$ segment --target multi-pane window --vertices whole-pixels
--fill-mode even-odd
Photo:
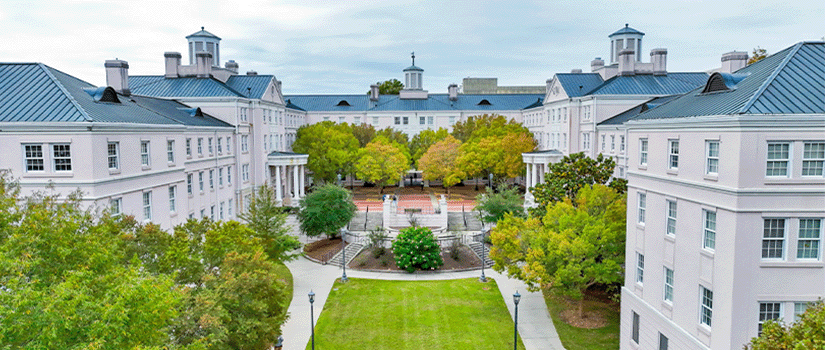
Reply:
[[[372,120],[372,124],[374,125],[378,125],[379,123],[379,117],[373,117]]]
[[[191,138],[186,138],[185,142],[186,154],[189,157],[191,157],[192,153],[191,144]]]
[[[249,165],[247,164],[243,164],[242,167],[242,181],[244,182],[248,182],[249,180]]]
[[[409,125],[409,118],[408,116],[404,116],[403,119],[403,125]]]
[[[669,343],[669,339],[661,333],[659,333],[659,346],[658,350],[668,350]]]
[[[110,211],[112,216],[117,216],[122,214],[122,198],[116,198],[110,200]]]
[[[611,135],[610,137],[611,141],[611,149],[610,147],[611,152],[615,150],[615,135]]]
[[[199,156],[202,156],[203,152],[203,138],[198,138],[197,141],[197,151]]]
[[[701,291],[700,296],[701,301],[700,314],[700,323],[709,327],[711,326],[712,320],[712,312],[713,292],[709,290],[704,287],[700,287]]]
[[[785,227],[786,219],[765,219],[764,224],[762,246],[762,253],[761,255],[763,259],[784,259]]]
[[[224,212],[225,202],[220,202],[219,207],[219,218],[220,220],[224,220]]]
[[[448,121],[449,125],[454,125],[456,121],[454,116],[449,116]]]
[[[231,141],[230,137],[226,137],[226,147],[227,153],[231,153]]]
[[[804,147],[802,165],[802,176],[823,176],[823,169],[825,169],[825,142],[805,142]]]
[[[669,140],[669,169],[678,169],[679,157],[679,140]]]
[[[222,142],[223,139],[219,137],[217,139],[217,151],[220,155],[223,151]]]
[[[26,164],[26,171],[45,171],[44,164],[45,164],[43,150],[43,145],[24,145],[24,149]]]
[[[151,204],[151,191],[147,192],[143,192],[143,209],[144,219],[147,220],[151,220],[152,215]]]
[[[794,304],[794,322],[796,322],[800,320],[802,314],[806,311],[810,304],[806,302],[797,302],[795,303]]]
[[[241,138],[241,152],[247,152],[248,150],[248,135],[242,135]]]
[[[674,201],[667,200],[667,226],[666,233],[669,235],[675,235],[676,231],[677,206],[677,203]]]
[[[207,147],[208,151],[210,155],[213,154],[213,138],[211,137],[208,138]]]
[[[625,150],[625,137],[624,135],[620,135],[620,152],[624,152]]]
[[[394,124],[396,125],[400,125],[401,123],[401,118],[399,117],[394,117]]]
[[[108,168],[111,170],[115,170],[119,169],[119,142],[108,142],[107,146],[108,162]]]
[[[674,278],[673,274],[674,274],[673,270],[666,267],[664,269],[664,291],[663,298],[665,301],[672,302],[673,300],[673,292]]]
[[[632,330],[631,337],[633,341],[637,344],[639,343],[640,323],[640,318],[638,314],[634,312],[632,312]]]
[[[639,157],[640,161],[640,165],[647,165],[648,159],[648,140],[646,139],[640,139],[640,153]]]
[[[232,176],[231,167],[227,167],[227,184],[231,184],[232,182]]]
[[[822,228],[822,219],[799,219],[799,228],[797,254],[797,259],[819,259],[820,243]]]
[[[719,141],[706,141],[706,174],[718,174],[719,158]]]
[[[428,116],[428,123],[429,125],[433,125],[434,123],[434,117],[432,116]]]
[[[419,124],[421,125],[425,125],[426,123],[426,118],[424,116],[420,116],[419,119]]]
[[[54,171],[72,171],[71,158],[70,145],[66,144],[57,144],[53,145],[52,144],[53,152]]]
[[[355,119],[354,120],[353,124],[357,125],[361,124],[361,117],[357,116],[353,118]]]
[[[714,250],[715,248],[716,222],[716,212],[704,210],[704,219],[703,248]]]
[[[202,171],[198,173],[199,181],[199,191],[202,192],[204,191],[204,171],[203,173]]]
[[[210,207],[210,220],[215,220],[215,206],[213,205],[211,206]]]
[[[644,193],[638,193],[638,223],[643,224],[645,223],[646,203],[646,194]]]
[[[637,263],[636,278],[636,282],[640,284],[642,284],[644,279],[644,255],[637,252]]]
[[[189,173],[191,174],[187,174],[187,193],[190,195],[194,194],[193,193],[193,174]]]
[[[790,143],[769,143],[768,148],[766,168],[766,176],[788,176],[788,170],[790,159]]]
[[[176,210],[176,186],[169,186],[168,190],[169,200],[169,211],[171,212],[175,212]]]
[[[781,307],[782,303],[774,302],[764,302],[760,304],[758,330],[758,332],[761,334],[763,327],[764,322],[770,320],[778,320],[781,316]]]
[[[210,189],[214,189],[214,169],[210,169],[209,172],[209,187]]]
[[[175,144],[174,146],[175,141],[173,140],[168,140],[167,143],[167,161],[170,163],[174,163],[174,152]]]
[[[202,218],[206,217],[205,213],[205,209],[201,209],[200,212],[200,218]]]
[[[605,151],[606,147],[606,137],[605,135],[601,135],[601,150],[604,151]]]
[[[228,216],[231,218],[233,214],[233,199],[230,198],[228,201],[227,212],[228,210]]]
[[[218,185],[222,187],[223,185],[223,168],[219,168],[218,171]]]
[[[141,165],[143,166],[147,166],[147,168],[150,164],[149,150],[150,144],[149,146],[149,141],[141,141],[140,145],[141,159]]]

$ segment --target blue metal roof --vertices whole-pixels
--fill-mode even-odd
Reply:
[[[628,26],[628,24],[626,24],[626,26],[615,32],[609,35],[609,37],[612,37],[616,35],[625,34],[635,34],[644,35],[644,33],[637,30]]]
[[[825,42],[803,42],[790,47],[737,71],[736,75],[747,75],[731,89],[719,92],[701,93],[703,86],[668,103],[639,115],[635,120],[717,115],[750,114],[821,114],[825,112]]]
[[[166,98],[189,97],[244,97],[259,98],[263,96],[269,83],[273,79],[273,75],[256,75],[252,76],[242,75],[232,75],[225,83],[213,78],[182,77],[178,78],[166,78],[162,76],[130,76],[130,88],[133,94]]]
[[[423,71],[423,69],[414,65],[412,65],[402,70],[405,71]]]
[[[400,99],[398,95],[380,95],[377,102],[370,101],[368,95],[363,94],[355,95],[288,95],[284,97],[301,110],[312,111],[431,111],[456,110],[490,111],[511,110],[520,110],[530,106],[543,96],[543,94],[459,94],[456,101],[451,101],[448,94],[429,94],[428,99]],[[339,106],[340,101],[346,101],[349,106]],[[483,100],[487,100],[490,105],[478,104]]]
[[[213,34],[209,32],[204,30],[204,27],[201,27],[201,30],[195,33],[191,34],[185,37],[188,39],[192,37],[205,37],[214,38],[220,40],[222,39]]]
[[[260,98],[265,94],[266,89],[274,78],[274,75],[231,75],[225,84],[230,88],[241,93],[244,97]]]
[[[556,77],[569,97],[579,97],[584,95],[588,92],[593,90],[604,82],[600,74],[598,73],[557,73]]]
[[[211,117],[200,118],[207,121],[198,120],[191,123],[182,116],[190,114],[177,109],[185,106],[176,102],[117,95],[117,102],[106,102],[97,98],[97,92],[102,90],[89,83],[40,63],[0,63],[0,122],[88,122],[154,124],[172,124],[223,126],[230,126]]]
[[[287,98],[285,107],[287,108],[296,110],[305,111],[304,109],[299,106],[298,106],[293,103],[292,103],[290,99],[288,99]]]
[[[636,106],[624,112],[618,114],[597,124],[600,125],[619,125],[623,124],[627,121],[633,119],[641,113],[662,105],[681,96],[682,95],[671,95],[667,96],[657,97]]]
[[[709,75],[700,71],[693,73],[668,73],[665,75],[652,75],[648,74],[642,75],[616,76],[609,79],[601,85],[586,93],[585,95],[666,95],[681,94],[700,86],[704,85]]]

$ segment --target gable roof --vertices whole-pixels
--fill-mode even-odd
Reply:
[[[623,76],[615,76],[607,80],[601,85],[586,93],[585,95],[665,95],[682,94],[704,84],[707,80],[708,74],[703,72],[675,73],[668,73],[665,75],[651,75],[651,74]]]
[[[269,75],[231,75],[225,83],[213,78],[180,77],[176,78],[166,78],[162,76],[129,76],[130,89],[133,94],[156,97],[166,98],[189,97],[228,97],[261,98],[264,94],[268,85],[275,76]]]
[[[456,110],[490,111],[509,110],[520,110],[532,105],[539,99],[543,98],[543,94],[459,94],[457,100],[451,101],[448,94],[429,94],[427,99],[400,99],[398,95],[380,95],[378,101],[370,101],[367,94],[356,94],[354,95],[288,95],[284,97],[296,109],[308,111],[350,111],[354,112],[369,111],[433,111]],[[486,99],[489,104],[478,104]],[[348,105],[342,105],[340,101],[346,101]]]
[[[750,114],[825,114],[825,42],[803,42],[787,48],[751,65],[745,67],[734,73],[738,76],[745,76],[731,89],[716,92],[702,93],[704,85],[668,103],[639,115],[635,120],[717,115]]]
[[[180,110],[188,107],[177,102],[130,96],[116,95],[115,99],[102,99],[98,96],[111,88],[98,88],[87,82],[40,63],[0,63],[0,122],[87,122],[182,125],[230,126],[210,116],[191,118],[188,112]]]
[[[604,81],[599,73],[557,73],[556,78],[559,82],[569,97],[580,97],[591,91],[601,85]]]
[[[681,96],[682,95],[670,95],[668,96],[656,97],[632,108],[616,115],[601,122],[597,125],[620,125],[634,118],[644,112],[662,105]]]

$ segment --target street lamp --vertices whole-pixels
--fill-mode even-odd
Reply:
[[[348,279],[346,275],[346,262],[347,264],[346,255],[346,244],[345,239],[346,232],[347,232],[345,228],[341,228],[342,244],[343,248],[342,249],[342,263],[343,271],[341,279],[341,282],[344,283],[348,282]]]
[[[316,349],[315,348],[314,335],[314,312],[313,305],[315,297],[315,293],[311,290],[308,294],[309,299],[311,307],[311,338],[312,350]]]
[[[517,350],[517,340],[518,332],[517,328],[518,320],[518,306],[521,296],[517,291],[514,295],[513,293],[513,298],[515,306],[514,311],[514,350]]]
[[[482,224],[482,231],[481,240],[482,248],[481,246],[482,254],[482,262],[481,277],[479,278],[480,282],[487,282],[484,269],[485,269],[486,262],[485,255],[485,248],[484,237],[483,222]]]

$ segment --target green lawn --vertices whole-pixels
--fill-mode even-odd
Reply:
[[[286,283],[285,294],[283,294],[287,296],[287,304],[283,310],[287,310],[291,301],[293,293],[293,278],[291,273],[287,267],[282,263],[277,263],[276,266],[277,272],[279,276],[282,276],[282,281]]]
[[[563,298],[554,295],[550,292],[545,291],[544,296],[548,310],[552,317],[556,329],[562,343],[567,350],[615,350],[619,349],[619,311],[617,305],[596,300],[586,300],[585,305],[585,311],[593,311],[601,313],[607,322],[605,327],[593,329],[585,329],[572,326],[564,322],[559,315],[567,306]]]
[[[495,282],[481,283],[476,279],[440,281],[392,281],[357,279],[351,279],[347,284],[335,283],[316,327],[316,349],[322,350],[369,349],[511,349],[513,340],[513,322]],[[519,342],[519,350],[524,346]]]

